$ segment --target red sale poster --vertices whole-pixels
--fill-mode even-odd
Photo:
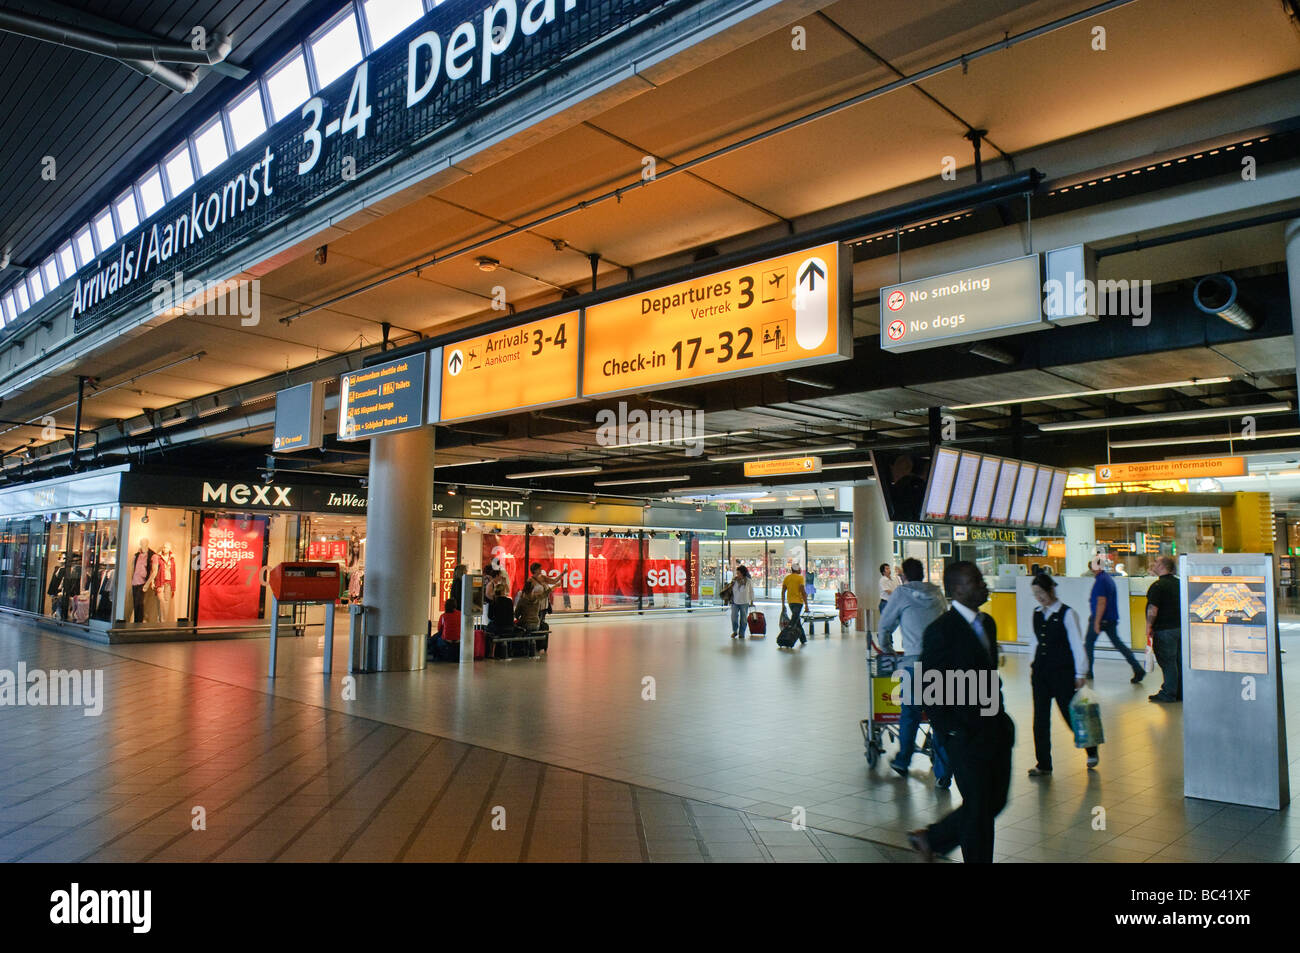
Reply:
[[[258,620],[267,517],[209,517],[204,519],[202,529],[202,560],[199,581],[198,623],[245,622]]]
[[[524,555],[525,539],[524,535],[501,535],[484,533],[482,537],[482,564],[485,569],[489,567],[498,569],[505,573],[510,583],[510,594],[512,598],[522,587],[523,578],[527,573]]]
[[[309,541],[307,555],[308,561],[319,561],[344,563],[346,559],[347,541],[342,540]]]

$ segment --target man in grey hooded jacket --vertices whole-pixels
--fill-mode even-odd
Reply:
[[[915,736],[921,721],[920,688],[917,669],[924,633],[927,627],[947,611],[947,602],[939,586],[924,581],[924,567],[918,559],[908,558],[902,564],[903,584],[894,590],[880,619],[880,631],[885,632],[897,626],[902,636],[904,655],[896,671],[910,673],[904,683],[904,694],[899,724],[900,750],[889,766],[901,776],[906,777],[915,747]],[[936,737],[932,735],[933,767],[937,785],[941,788],[949,788],[952,778],[951,770]],[[906,695],[909,685],[916,693],[916,699],[908,699]],[[908,704],[908,700],[915,700],[918,704]]]

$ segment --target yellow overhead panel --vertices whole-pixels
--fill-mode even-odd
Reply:
[[[830,243],[591,306],[585,310],[582,391],[584,397],[648,391],[696,381],[728,378],[851,357],[851,274],[846,246]]]

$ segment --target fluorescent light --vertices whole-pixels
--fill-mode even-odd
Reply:
[[[499,462],[499,458],[486,458],[482,459],[441,463],[435,462],[435,469],[442,468],[447,468],[467,465],[471,465],[493,463]]]
[[[668,444],[681,444],[686,442],[687,437],[675,437],[657,440],[614,444],[606,449],[619,449],[646,446],[652,446]],[[708,434],[698,437],[691,436],[689,440],[705,440],[733,436],[746,435],[752,432],[751,430],[740,430],[713,434]]]
[[[1250,442],[1254,440],[1300,436],[1300,429],[1281,430],[1256,432],[1253,438],[1242,437],[1239,433],[1183,437],[1150,438],[1137,440],[1113,441],[1108,444],[1112,448],[1133,448],[1155,446],[1199,444],[1213,442]]]
[[[676,482],[690,479],[690,475],[680,475],[678,476],[652,477],[636,479],[629,479],[598,481],[593,482],[593,486],[606,486],[635,485],[654,483]]]
[[[602,467],[585,467],[507,474],[505,478],[515,480],[548,477],[589,474],[601,472]]]
[[[746,460],[768,457],[799,456],[812,456],[820,454],[845,451],[858,449],[857,445],[848,443],[827,446],[779,450],[759,451],[744,453],[711,456],[707,459],[711,462],[722,462]]]
[[[1040,424],[1039,429],[1045,432],[1067,431],[1126,426],[1134,426],[1158,423],[1257,414],[1284,412],[1291,410],[1290,402],[1273,403],[1238,407],[1217,408],[1126,417],[1107,418]]]
[[[837,388],[836,384],[789,375],[784,376],[787,382],[809,387],[833,391]]]
[[[1232,377],[1217,377],[1202,379],[1193,379],[1171,382],[1079,391],[1009,399],[954,405],[949,405],[949,409],[954,410],[972,409],[1021,403],[1104,395],[1170,388],[1207,385],[1230,382]]]
[[[776,501],[775,497],[757,497],[750,500],[751,503],[768,502],[774,502]]]
[[[824,464],[821,469],[823,470],[850,468],[868,467],[872,466],[872,462],[868,459],[863,461],[845,462],[830,464]]]

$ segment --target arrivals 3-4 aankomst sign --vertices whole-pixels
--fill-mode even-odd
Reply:
[[[409,155],[413,144],[425,142],[474,113],[495,106],[500,99],[661,5],[663,0],[485,0],[481,5],[443,3],[304,103],[78,271],[69,301],[77,332],[86,331],[157,295],[156,285],[178,272],[187,277],[220,280],[234,274],[231,253],[291,223],[322,199],[368,181],[367,174]]]

